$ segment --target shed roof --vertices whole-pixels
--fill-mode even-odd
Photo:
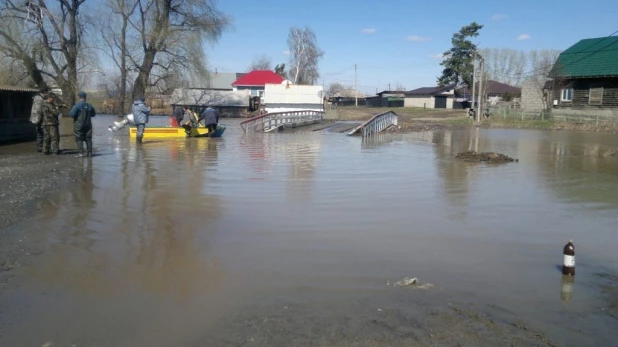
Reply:
[[[24,87],[16,86],[0,85],[0,91],[9,91],[26,92],[30,92],[35,93],[39,92],[39,90],[35,88]]]
[[[211,73],[208,80],[201,80],[195,83],[191,83],[190,87],[197,89],[210,89],[229,90],[233,89],[232,83],[246,75],[246,73],[219,72],[214,72],[216,73]]]
[[[502,94],[521,95],[521,88],[516,87],[506,84],[491,80],[487,80],[487,86],[486,90],[488,94],[499,94],[504,95]],[[461,94],[471,94],[469,87],[458,88],[458,92]],[[477,83],[475,90],[478,92],[479,85]]]
[[[603,77],[618,76],[618,36],[605,37],[586,39],[581,40],[560,54],[553,68],[551,75],[562,77],[576,78],[587,77]]]
[[[212,90],[194,89],[176,88],[172,94],[170,104],[174,105],[193,106],[204,106],[208,105],[212,106],[229,107],[249,107],[250,92],[245,90],[241,91],[228,91]]]
[[[409,91],[404,92],[405,96],[412,95],[432,95],[441,93],[448,90],[452,89],[456,86],[454,85],[447,85],[449,86],[439,87],[423,87],[419,88]]]
[[[284,78],[274,72],[270,70],[254,70],[241,77],[232,83],[232,86],[263,86],[266,84],[279,84],[283,82]]]

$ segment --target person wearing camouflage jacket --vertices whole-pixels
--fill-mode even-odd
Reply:
[[[31,123],[35,124],[36,134],[36,143],[38,152],[42,152],[44,133],[42,122],[43,121],[42,112],[42,107],[48,88],[41,88],[39,93],[34,96],[31,111],[31,115],[30,119]]]
[[[56,97],[51,93],[48,93],[45,97],[42,107],[42,122],[44,134],[42,153],[47,154],[53,153],[57,155],[60,154],[59,143],[59,122],[58,115],[60,111],[54,102]],[[51,146],[51,152],[49,151]]]

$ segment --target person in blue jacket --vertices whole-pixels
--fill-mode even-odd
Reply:
[[[149,117],[151,110],[150,108],[146,106],[144,97],[142,97],[133,103],[132,108],[132,112],[135,124],[137,128],[137,132],[136,143],[141,145],[143,136],[146,122],[148,124]]]
[[[200,118],[204,119],[205,125],[208,129],[208,136],[211,137],[213,136],[217,128],[217,126],[219,119],[219,115],[217,111],[211,106],[207,106],[206,110],[202,113],[202,117]]]
[[[87,94],[82,91],[78,93],[79,102],[74,105],[69,114],[74,121],[74,133],[77,145],[78,152],[77,157],[84,157],[83,148],[83,142],[86,142],[87,149],[86,154],[87,158],[92,156],[92,123],[91,118],[96,116],[96,112],[93,106],[86,101]]]

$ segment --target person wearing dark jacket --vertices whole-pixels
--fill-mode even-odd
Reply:
[[[86,142],[87,149],[86,154],[87,158],[92,156],[92,125],[91,118],[96,116],[96,112],[93,106],[86,102],[87,93],[79,91],[78,96],[80,98],[79,102],[74,105],[69,114],[74,121],[74,133],[77,145],[78,152],[77,157],[84,157],[83,148],[83,143]]]
[[[202,118],[203,118],[205,122],[205,126],[208,128],[208,136],[212,136],[216,130],[219,119],[219,115],[217,111],[213,108],[209,106],[202,114]]]
[[[177,105],[174,109],[172,118],[171,125],[174,126],[178,127],[183,121],[183,119],[188,108],[187,106],[182,107],[178,106]]]
[[[136,143],[141,145],[142,141],[146,122],[148,124],[149,117],[151,110],[150,108],[146,106],[144,97],[143,97],[133,103],[132,109],[132,113],[134,118],[134,122],[137,128],[137,132]]]

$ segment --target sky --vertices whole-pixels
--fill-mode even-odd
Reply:
[[[358,90],[372,95],[379,91],[393,89],[398,82],[408,90],[436,85],[436,78],[441,72],[440,55],[451,47],[452,34],[474,21],[484,26],[478,37],[473,40],[480,48],[509,48],[527,51],[537,49],[566,49],[581,39],[606,36],[618,30],[618,0],[504,1],[392,1],[298,0],[276,1],[218,0],[217,7],[232,18],[232,28],[226,31],[218,42],[206,45],[205,52],[212,69],[221,72],[245,72],[254,57],[265,53],[275,64],[288,62],[287,36],[291,27],[308,27],[315,32],[319,46],[325,53],[319,64],[320,79],[318,83],[327,86],[334,81],[353,86],[355,81],[354,64],[358,67]]]

